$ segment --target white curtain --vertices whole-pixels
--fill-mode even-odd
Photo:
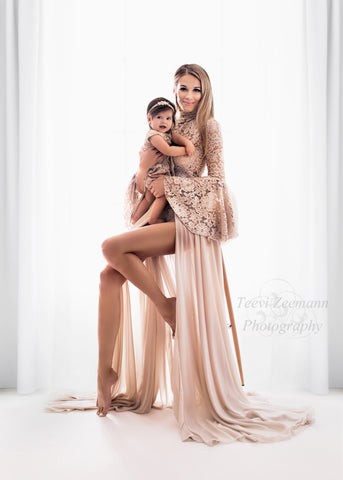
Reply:
[[[328,204],[327,232],[328,238],[328,279],[329,321],[329,385],[336,388],[343,387],[343,351],[342,347],[343,331],[343,306],[342,302],[343,284],[343,224],[342,220],[343,206],[343,196],[341,190],[343,182],[343,138],[342,134],[343,90],[343,6],[341,1],[328,3],[327,15],[330,20],[328,24],[327,69],[327,178],[328,190],[327,194]]]
[[[241,348],[245,380],[249,388],[305,389],[326,394],[329,386],[342,387],[342,307],[340,303],[342,276],[342,249],[341,142],[342,97],[339,84],[342,78],[342,9],[339,1],[264,0],[259,2],[212,1],[210,10],[206,1],[174,2],[170,9],[153,0],[143,2],[23,0],[1,0],[0,86],[1,110],[1,337],[0,388],[16,387],[19,393],[30,393],[42,388],[95,389],[97,361],[97,307],[99,272],[105,265],[100,246],[103,239],[124,229],[122,218],[124,189],[136,167],[140,145],[146,130],[145,107],[156,96],[172,97],[172,74],[182,63],[199,63],[208,71],[214,88],[216,117],[223,129],[227,181],[237,196],[240,219],[240,237],[223,247]],[[162,21],[166,35],[160,43],[157,33]],[[294,308],[294,300],[304,300],[306,307]]]

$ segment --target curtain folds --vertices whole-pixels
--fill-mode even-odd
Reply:
[[[327,181],[328,188],[327,197],[328,217],[327,221],[328,249],[328,281],[329,321],[329,386],[336,388],[341,388],[343,384],[343,352],[341,339],[343,338],[343,305],[341,301],[341,296],[343,280],[343,225],[341,220],[343,213],[343,196],[341,192],[343,181],[343,137],[341,133],[343,129],[343,4],[336,0],[328,2],[328,35],[327,58]]]
[[[338,132],[342,130],[342,101],[343,39],[342,33],[343,19],[342,3],[336,0],[314,1],[306,0],[304,4],[304,26],[306,61],[305,76],[307,95],[307,133],[307,153],[309,160],[309,169],[308,173],[311,196],[310,226],[311,230],[309,245],[311,290],[317,298],[328,298],[328,310],[318,314],[325,327],[321,337],[312,336],[310,350],[311,354],[310,387],[311,392],[326,394],[329,386],[342,386],[343,371],[337,367],[343,363],[342,351],[339,340],[343,335],[342,306],[338,299],[343,272],[342,241],[342,226],[343,200],[339,190],[343,180],[342,163],[342,139]]]
[[[127,149],[133,134],[123,135],[123,119],[129,122],[124,101],[129,98],[127,91],[121,92],[120,85],[132,80],[142,53],[137,44],[129,52],[129,42],[134,30],[134,21],[122,6],[115,12],[126,39],[118,54],[110,42],[104,41],[94,49],[109,49],[108,58],[117,60],[121,67],[109,80],[96,78],[94,91],[82,98],[89,107],[88,124],[104,122],[101,114],[92,120],[92,112],[107,99],[116,80],[112,111],[120,104],[120,116],[112,133],[112,112],[92,147],[90,163],[74,163],[83,136],[73,137],[81,116],[71,102],[89,72],[85,69],[79,79],[74,71],[82,60],[88,65],[89,48],[77,57],[67,47],[78,39],[84,11],[93,11],[92,2],[56,2],[37,0],[2,0],[0,4],[1,37],[0,42],[0,86],[1,196],[1,253],[0,388],[16,387],[19,394],[27,394],[42,388],[57,388],[72,371],[67,387],[80,375],[78,369],[85,375],[80,358],[88,358],[89,365],[96,362],[96,355],[86,355],[95,350],[97,298],[98,264],[90,264],[93,251],[100,256],[100,245],[104,230],[83,247],[93,230],[98,228],[96,222],[110,191],[114,198],[113,209],[117,208],[117,191],[111,190],[112,180],[127,161]],[[301,367],[306,370],[306,378],[299,380],[295,372],[290,381],[315,393],[326,394],[329,386],[341,387],[343,382],[341,338],[343,333],[341,291],[343,266],[342,195],[342,78],[342,8],[339,0],[302,0],[302,51],[305,61],[303,76],[305,124],[305,138],[301,139],[306,173],[304,183],[292,185],[298,198],[305,191],[307,234],[304,264],[308,275],[308,298],[329,299],[329,309],[318,312],[318,319],[324,326],[319,335],[309,336]],[[164,385],[160,397],[161,405],[171,405],[169,374],[173,367],[170,339],[163,326],[151,311],[151,322],[144,330],[162,341],[154,353],[159,359],[159,369],[145,379],[149,386],[154,382]],[[134,397],[143,374],[135,358],[138,378],[131,378],[127,370],[122,377],[129,387],[130,396]],[[112,157],[100,162],[106,153],[102,146],[105,135],[115,135],[114,162]],[[225,35],[226,10],[234,7],[235,2],[226,2],[218,31]],[[71,125],[69,134],[71,145],[76,137],[72,156],[64,144],[68,121]],[[279,374],[278,352],[270,350],[270,366]],[[229,67],[230,59],[220,57],[218,62],[217,77]],[[80,287],[73,279],[78,276],[97,279]],[[81,325],[85,327],[84,347],[76,347]],[[176,287],[171,276],[164,276],[168,292],[173,292]],[[72,23],[63,37],[60,26],[65,16]],[[214,56],[203,54],[198,63],[206,65]],[[159,70],[170,70],[170,59],[164,59]],[[116,227],[120,220],[109,215],[106,221]],[[91,97],[97,98],[107,89],[92,111]],[[152,401],[142,393],[141,409]],[[121,353],[133,361],[133,351],[129,348]],[[128,290],[123,289],[123,305],[129,303]],[[86,183],[81,168],[87,169],[91,180]],[[72,68],[63,76],[59,70],[60,65]],[[291,213],[301,222],[302,218],[295,207]],[[79,15],[75,21],[75,38],[72,24],[77,7]],[[228,111],[231,107],[223,95],[223,107]],[[278,174],[276,169],[270,173],[272,184]],[[153,269],[158,265],[154,259],[146,263]],[[244,366],[251,353],[242,353]],[[251,226],[249,241],[257,234]],[[224,7],[218,0],[212,7]],[[281,0],[278,4],[281,12],[285,3]],[[126,143],[124,147],[118,146],[123,137]],[[79,230],[77,221],[82,217],[83,221]],[[176,30],[175,42],[181,37]],[[241,274],[250,282],[246,271]],[[147,300],[140,296],[141,306]],[[274,235],[272,226],[267,234]],[[56,57],[66,62],[57,63]],[[56,69],[49,73],[52,64]],[[175,67],[181,62],[176,58]]]

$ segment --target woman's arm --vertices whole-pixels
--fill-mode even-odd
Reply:
[[[209,177],[214,177],[221,180],[225,180],[224,160],[223,153],[223,143],[221,131],[219,123],[213,118],[207,122],[208,143],[206,159],[206,162],[208,174]]]
[[[181,191],[184,197],[189,199],[194,206],[199,198],[205,198],[207,193],[216,191],[224,186],[225,177],[223,153],[223,145],[221,132],[219,124],[216,120],[212,119],[207,123],[208,141],[208,149],[206,158],[207,170],[208,176],[188,178],[171,176],[172,177],[156,175],[157,179],[152,182],[148,188],[155,197],[164,196],[166,188],[167,194],[179,196]],[[173,185],[176,189],[172,193]]]
[[[164,176],[164,193],[166,198],[178,219],[193,233],[205,236],[215,240],[225,241],[238,235],[237,227],[238,223],[234,199],[229,193],[225,180],[222,138],[219,123],[212,118],[207,124],[208,142],[208,148],[206,157],[207,171],[208,175],[199,177],[195,176]]]
[[[186,155],[186,151],[185,147],[177,146],[169,146],[167,142],[159,135],[158,136],[157,134],[150,137],[150,141],[153,146],[159,151],[165,155],[170,156],[181,156]]]

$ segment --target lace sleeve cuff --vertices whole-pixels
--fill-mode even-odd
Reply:
[[[226,185],[225,181],[214,177],[194,177],[188,178],[182,177],[173,176],[164,178],[165,195],[171,207],[180,220],[191,233],[202,235],[215,240],[224,241],[238,236],[238,229],[237,212],[235,198]]]

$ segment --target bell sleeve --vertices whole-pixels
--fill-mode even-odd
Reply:
[[[222,136],[219,123],[214,119],[210,119],[207,124],[208,140],[208,149],[206,161],[208,175],[200,177],[173,176],[164,178],[165,195],[174,212],[190,232],[205,236],[214,240],[225,241],[238,236],[238,223],[236,203],[234,196],[226,184],[225,179]]]

